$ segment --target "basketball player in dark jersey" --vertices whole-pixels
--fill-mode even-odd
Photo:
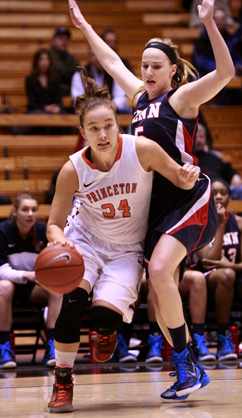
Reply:
[[[143,80],[139,79],[126,68],[118,56],[95,32],[84,18],[74,0],[69,0],[71,18],[75,26],[82,30],[92,49],[105,69],[136,104],[132,127],[132,133],[136,135],[142,134],[159,143],[168,153],[174,159],[182,165],[186,162],[197,163],[194,154],[194,141],[200,105],[212,99],[234,76],[234,66],[228,49],[213,19],[214,0],[204,0],[198,7],[199,18],[206,28],[211,42],[216,62],[216,69],[202,78],[189,83],[189,77],[195,76],[195,68],[180,57],[176,47],[171,40],[151,39],[143,50],[141,71]],[[176,370],[177,382],[160,396],[164,399],[186,399],[190,393],[208,384],[210,379],[199,366],[193,363],[188,345],[189,337],[184,318],[181,299],[178,289],[178,285],[181,263],[188,254],[207,244],[215,234],[217,223],[217,213],[211,195],[210,180],[201,174],[194,188],[187,193],[181,193],[162,177],[156,174],[154,179],[149,221],[149,228],[146,241],[146,258],[149,263],[149,288],[152,295],[157,321],[165,336],[173,347],[172,363]]]
[[[209,302],[214,305],[214,300],[216,309],[218,326],[218,339],[217,360],[224,361],[237,359],[237,355],[234,350],[234,345],[232,342],[232,337],[229,331],[229,325],[231,309],[234,299],[238,301],[241,295],[242,283],[242,248],[241,244],[242,234],[242,217],[227,211],[227,207],[230,200],[230,189],[228,184],[222,179],[214,179],[212,182],[212,189],[216,206],[219,206],[221,219],[219,223],[220,233],[216,233],[216,244],[212,240],[210,247],[216,245],[220,251],[221,256],[219,260],[208,259],[208,258],[203,259],[203,264],[209,271],[205,274],[208,288]]]

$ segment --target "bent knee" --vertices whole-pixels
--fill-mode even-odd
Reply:
[[[0,280],[0,297],[4,298],[5,300],[8,299],[12,299],[14,292],[14,285],[11,281],[7,280]]]
[[[230,288],[234,286],[235,281],[236,277],[236,275],[235,271],[229,268],[224,268],[226,269],[223,269],[221,277],[221,284],[222,284],[226,287]]]

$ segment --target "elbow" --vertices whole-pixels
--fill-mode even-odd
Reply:
[[[230,70],[229,76],[230,74],[230,81],[235,75],[235,69],[234,65],[233,65]]]
[[[229,82],[235,75],[235,69],[234,65],[232,65],[226,70],[226,74],[225,72],[224,76],[227,82]]]

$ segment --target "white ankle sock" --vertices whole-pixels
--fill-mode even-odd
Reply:
[[[55,353],[56,365],[58,367],[68,367],[73,368],[76,356],[76,352],[63,352],[55,349]]]

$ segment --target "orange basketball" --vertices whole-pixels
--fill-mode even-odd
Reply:
[[[38,256],[35,263],[35,272],[37,280],[43,288],[50,292],[60,294],[69,293],[79,286],[80,282],[82,281],[85,269],[83,258],[77,249],[72,249],[67,246],[56,245],[52,247],[47,247],[42,250]]]

